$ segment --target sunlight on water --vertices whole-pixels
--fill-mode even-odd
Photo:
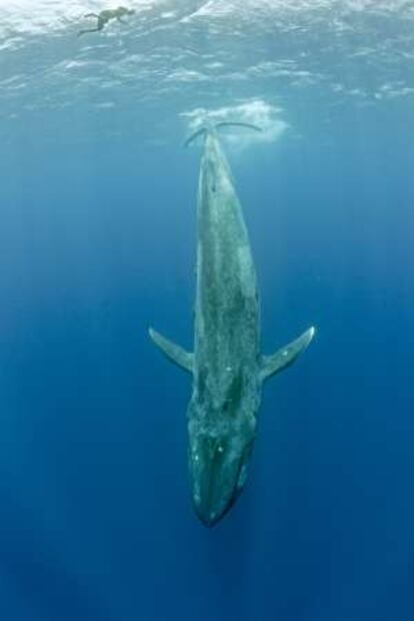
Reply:
[[[413,262],[414,200],[414,2],[405,0],[0,0],[0,620],[7,621],[409,621],[414,619],[412,588],[414,503]],[[189,352],[193,349],[197,270],[204,264],[197,228],[197,189],[203,140],[183,149],[187,137],[202,125],[236,121],[261,128],[223,127],[217,135],[228,161],[220,184],[213,166],[205,196],[220,196],[234,184],[250,239],[238,252],[242,291],[258,314],[251,276],[253,261],[260,295],[260,353],[280,352],[280,358],[253,357],[264,369],[291,358],[294,348],[287,346],[307,325],[317,325],[314,344],[293,370],[266,385],[255,451],[243,496],[214,530],[205,531],[193,514],[187,474],[186,405],[191,394],[191,376],[167,366],[150,344],[148,326],[153,325]],[[216,208],[215,232],[222,243],[220,268],[208,270],[218,279],[232,264],[229,243]],[[107,22],[99,32],[78,33],[98,26],[96,14],[122,4],[135,12]],[[246,462],[230,470],[228,503],[245,480]],[[220,406],[237,414],[238,378]],[[222,333],[241,343],[232,314]],[[220,378],[232,374],[239,364],[229,360]],[[215,455],[218,465],[227,453],[220,442]],[[200,478],[210,492],[213,484],[200,467]],[[213,296],[211,318],[222,320]],[[209,333],[204,317],[199,318],[200,335]],[[195,448],[194,466],[202,465],[203,454]],[[212,387],[206,380],[199,391],[208,394]],[[185,355],[187,371],[193,368],[192,356]]]
[[[325,100],[332,109],[342,106],[374,106],[385,100],[414,97],[414,87],[408,76],[414,58],[413,45],[414,7],[408,2],[375,2],[367,0],[321,1],[271,1],[248,0],[241,2],[219,0],[175,2],[171,0],[129,2],[136,12],[121,24],[114,19],[101,33],[76,38],[77,31],[92,24],[83,15],[109,6],[107,2],[58,2],[51,0],[6,2],[0,4],[0,101],[3,111],[0,132],[13,118],[17,121],[35,112],[42,117],[49,115],[51,127],[85,103],[91,114],[102,115],[101,131],[113,132],[108,114],[125,111],[130,100],[137,102],[144,116],[169,97],[171,115],[191,120],[206,113],[227,117],[233,108],[245,118],[262,122],[267,129],[261,137],[247,137],[242,140],[270,140],[276,138],[285,125],[290,123],[289,110],[300,98]],[[145,134],[143,124],[133,123],[132,130]],[[161,139],[160,131],[155,128],[150,139]]]

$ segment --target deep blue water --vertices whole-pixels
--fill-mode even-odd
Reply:
[[[284,84],[283,114],[290,127],[276,140],[238,148],[224,141],[249,230],[261,293],[263,349],[267,354],[315,323],[318,335],[304,356],[289,370],[268,382],[265,388],[258,435],[246,490],[232,511],[213,530],[206,530],[193,515],[187,476],[185,408],[190,395],[190,378],[165,361],[146,336],[149,324],[191,348],[195,250],[195,207],[200,149],[182,150],[181,143],[188,129],[179,113],[194,107],[216,108],[238,102],[251,89],[252,96],[279,104],[277,77],[263,85],[252,78],[233,90],[218,80],[214,94],[194,89],[144,103],[126,99],[99,115],[82,102],[66,110],[38,108],[1,121],[0,258],[0,617],[6,621],[259,621],[411,621],[414,617],[413,589],[414,567],[414,353],[413,206],[414,119],[412,94],[358,106],[351,96],[338,101],[312,87],[292,91]],[[277,57],[277,44],[263,37],[263,55]],[[356,77],[367,87],[378,78],[374,69]],[[58,38],[47,52],[38,48],[44,67],[59,45]],[[109,58],[118,35],[105,39]],[[29,60],[20,49],[19,69]],[[130,32],[126,45],[131,52],[135,40]],[[404,72],[408,85],[413,82],[413,70]]]

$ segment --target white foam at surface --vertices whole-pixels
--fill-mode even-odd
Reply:
[[[233,146],[242,147],[255,143],[277,141],[289,125],[282,118],[282,110],[278,106],[272,105],[261,99],[250,99],[235,105],[223,106],[215,109],[199,108],[183,112],[181,116],[188,121],[189,134],[206,123],[232,122],[240,122],[254,125],[260,128],[260,133],[251,130],[237,127],[233,131],[227,128],[223,139]]]

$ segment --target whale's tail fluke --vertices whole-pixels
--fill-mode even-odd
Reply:
[[[213,125],[206,124],[201,127],[190,135],[184,142],[184,146],[187,147],[194,142],[197,138],[210,132],[213,132],[223,127],[241,127],[253,130],[257,132],[261,132],[263,130],[261,128],[253,124],[242,122],[223,121],[217,123]]]

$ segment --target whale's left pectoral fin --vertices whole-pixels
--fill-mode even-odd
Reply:
[[[280,371],[291,365],[296,359],[309,345],[315,333],[315,328],[311,327],[299,337],[284,347],[280,349],[274,354],[270,356],[262,356],[262,362],[261,379],[263,381]]]
[[[151,328],[149,330],[149,335],[152,340],[170,360],[187,371],[191,373],[193,372],[193,354],[186,351],[181,347],[170,341]]]

